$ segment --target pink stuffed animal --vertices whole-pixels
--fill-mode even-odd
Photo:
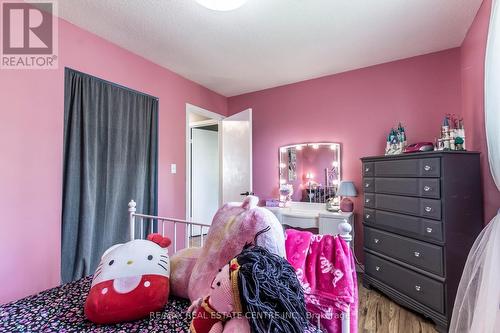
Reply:
[[[203,247],[182,250],[171,256],[171,263],[172,267],[170,279],[171,290],[172,294],[179,297],[188,298],[192,301],[204,296],[210,291],[210,282],[220,268],[239,253],[245,244],[253,241],[253,236],[260,230],[269,227],[269,231],[259,237],[255,245],[259,245],[280,256],[285,257],[285,242],[283,229],[280,223],[272,212],[262,207],[256,207],[259,200],[256,196],[248,196],[243,203],[229,203],[220,208],[214,217]]]
[[[248,245],[241,253],[234,258],[219,271],[211,283],[209,292],[205,297],[194,301],[188,311],[195,313],[189,330],[194,333],[232,333],[305,332],[309,326],[305,307],[303,291],[292,266],[283,258],[262,247]]]

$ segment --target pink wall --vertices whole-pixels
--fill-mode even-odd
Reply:
[[[482,151],[481,159],[484,197],[485,207],[485,223],[490,221],[500,207],[500,193],[497,189],[494,183],[489,169],[484,117],[484,69],[486,44],[491,8],[491,0],[485,0],[482,5],[472,25],[469,30],[461,48],[462,62],[461,66],[462,78],[463,117],[466,125],[468,149]]]
[[[406,125],[410,142],[431,141],[439,134],[440,124],[445,113],[461,113],[460,48],[412,58],[261,91],[228,98],[229,115],[248,108],[253,108],[254,190],[258,196],[268,197],[273,194],[278,182],[278,147],[296,142],[322,142],[327,141],[340,142],[342,146],[342,178],[348,180],[354,180],[360,190],[361,172],[360,157],[383,154],[386,132],[400,121]],[[356,252],[361,258],[362,240],[360,210],[362,206],[359,196],[355,203],[357,216],[356,221]]]
[[[1,154],[0,173],[0,210],[2,214],[0,221],[0,304],[60,284],[60,242],[62,167],[64,65],[158,97],[160,101],[159,130],[159,214],[183,218],[185,214],[185,145],[181,144],[185,139],[185,103],[190,103],[225,115],[227,107],[226,98],[202,87],[67,22],[59,20],[59,70],[0,70],[0,150]],[[171,163],[177,163],[178,174],[173,175],[169,173]]]

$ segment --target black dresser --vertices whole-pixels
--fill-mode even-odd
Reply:
[[[451,316],[457,288],[468,253],[473,243],[483,226],[483,212],[479,152],[451,152],[431,152],[362,158],[364,202],[363,218],[365,263],[364,286],[376,288],[398,303],[418,312],[431,319],[436,323],[438,331],[447,331]]]

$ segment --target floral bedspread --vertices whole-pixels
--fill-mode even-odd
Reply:
[[[185,312],[190,301],[170,296],[168,303],[162,312],[156,313],[149,318],[138,321],[109,325],[97,325],[85,319],[83,308],[84,303],[91,284],[91,277],[86,277],[77,281],[72,282],[11,303],[0,305],[0,332],[52,332],[71,333],[76,332],[162,332],[170,333],[179,332],[188,332],[190,320]]]

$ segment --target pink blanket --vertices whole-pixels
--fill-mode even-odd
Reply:
[[[331,333],[341,333],[341,314],[349,309],[350,317],[350,333],[357,333],[357,316],[358,300],[357,281],[353,256],[347,244],[341,237],[329,235],[315,235],[309,232],[287,229],[286,234],[286,249],[287,259],[295,269],[298,277],[304,289],[307,308],[309,312],[320,318],[322,328]],[[317,319],[312,321],[317,324]]]

